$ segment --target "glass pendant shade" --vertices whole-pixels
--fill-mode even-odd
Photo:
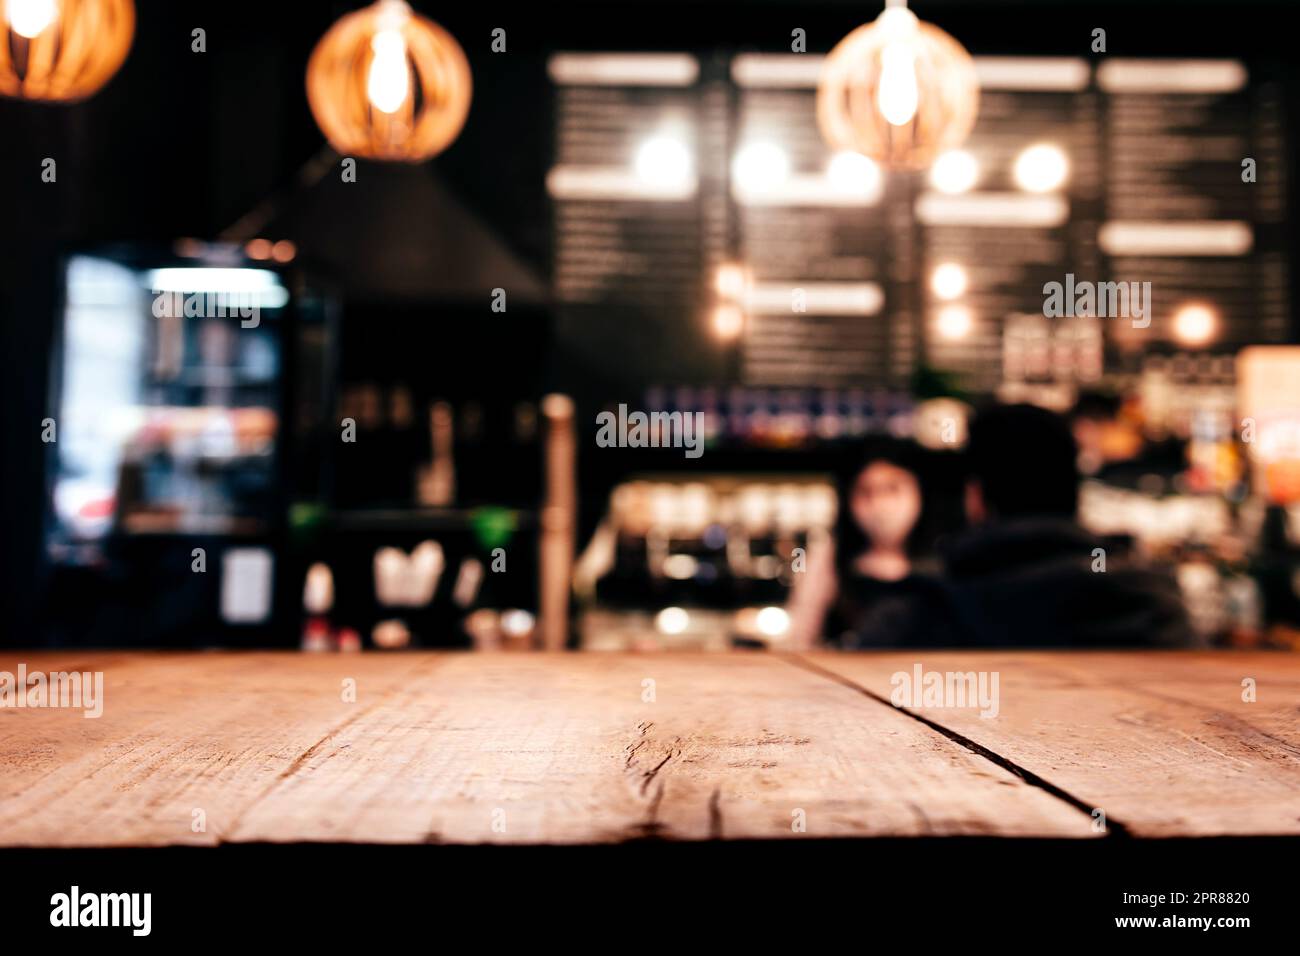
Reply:
[[[331,145],[342,154],[379,160],[421,162],[441,152],[455,140],[468,116],[472,87],[470,68],[461,47],[445,29],[412,11],[402,0],[383,0],[339,19],[322,38],[309,59],[306,81],[308,101],[316,122]]]
[[[136,16],[132,0],[0,0],[0,29],[4,34],[0,47],[0,95],[43,102],[74,102],[95,94],[120,68],[131,46]]]
[[[905,6],[891,5],[873,22],[851,32],[829,53],[820,78],[817,99],[818,122],[824,139],[833,149],[857,151],[889,169],[924,169],[940,152],[960,145],[968,136],[978,113],[979,85],[973,61],[967,51],[945,31],[917,19]]]

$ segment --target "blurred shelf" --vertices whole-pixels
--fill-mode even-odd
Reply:
[[[538,515],[535,510],[512,507],[484,506],[466,506],[399,508],[363,508],[328,511],[323,515],[324,524],[333,530],[369,532],[418,531],[437,532],[473,531],[480,522],[497,522],[508,523],[512,531],[533,529],[538,525]]]

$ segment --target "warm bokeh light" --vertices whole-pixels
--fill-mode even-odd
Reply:
[[[263,238],[257,238],[248,241],[245,245],[244,250],[247,257],[254,260],[265,260],[271,258],[273,250],[273,245],[270,240]]]
[[[780,637],[787,633],[789,626],[789,615],[782,607],[770,606],[760,610],[756,617],[756,625],[759,632],[768,637]]]
[[[5,7],[5,16],[14,33],[28,39],[35,38],[55,21],[58,13],[57,3],[53,0],[9,0]]]
[[[967,338],[973,327],[973,317],[969,308],[959,305],[952,305],[944,308],[938,313],[936,325],[937,332],[941,338],[951,341],[959,341]]]
[[[533,631],[536,621],[535,616],[527,611],[520,609],[507,609],[500,614],[499,625],[503,634],[508,637],[518,638],[527,636]]]
[[[749,284],[748,270],[742,265],[737,263],[724,263],[718,267],[715,276],[715,291],[721,297],[732,300],[740,300],[744,295]]]
[[[1069,164],[1066,155],[1059,147],[1049,144],[1037,144],[1024,150],[1017,158],[1014,169],[1014,176],[1017,183],[1024,190],[1037,193],[1054,191],[1065,183],[1069,170]]]
[[[968,276],[966,270],[957,263],[943,263],[935,268],[931,276],[931,289],[935,296],[944,300],[953,300],[964,294],[968,286]]]
[[[744,193],[761,193],[771,189],[785,181],[790,174],[790,161],[784,150],[771,142],[755,142],[744,146],[737,154],[733,162],[732,171],[737,188]]]
[[[1218,318],[1215,310],[1201,303],[1191,303],[1180,307],[1175,311],[1172,322],[1174,338],[1182,344],[1190,346],[1206,345],[1214,336],[1218,325]]]
[[[665,635],[679,635],[686,631],[690,623],[690,617],[687,611],[679,607],[668,607],[660,611],[656,616],[655,620],[656,628]]]
[[[367,81],[367,97],[375,108],[390,114],[397,112],[409,95],[409,73],[406,62],[407,48],[399,29],[384,29],[375,35],[370,44],[374,55],[369,69]]]
[[[308,99],[314,118],[331,145],[343,155],[418,163],[443,151],[457,138],[468,114],[472,87],[469,65],[459,44],[445,29],[416,13],[402,0],[382,0],[338,20],[318,43],[309,60],[306,79]]]
[[[832,50],[823,66],[818,90],[817,115],[823,137],[832,148],[854,150],[889,168],[923,169],[940,153],[965,141],[978,113],[979,85],[973,60],[961,44],[939,28],[920,21],[906,6],[891,3],[874,22],[855,29]]]
[[[846,195],[867,197],[876,195],[880,190],[882,182],[882,174],[878,165],[867,157],[849,150],[840,150],[833,155],[827,167],[827,177],[837,192]]]
[[[971,190],[978,180],[979,170],[978,164],[974,156],[965,150],[950,150],[938,156],[931,168],[929,177],[932,186],[941,192],[948,194],[958,194]]]
[[[286,263],[291,261],[295,258],[297,251],[296,246],[291,240],[281,240],[274,243],[271,249],[271,258],[280,263]]]
[[[916,73],[916,51],[904,40],[887,43],[881,53],[881,74],[876,97],[877,109],[891,125],[901,127],[910,123],[916,115],[919,98],[918,80]]]
[[[72,102],[96,93],[120,68],[132,44],[136,14],[131,0],[7,0],[3,4],[3,40],[0,44],[0,94],[29,100]]]
[[[724,303],[715,308],[712,318],[712,328],[716,337],[724,341],[734,340],[740,335],[744,327],[744,313],[740,306],[733,303]]]
[[[638,178],[649,185],[667,189],[678,188],[687,184],[693,176],[693,164],[689,148],[678,138],[667,134],[649,138],[638,148],[635,160],[635,168]]]

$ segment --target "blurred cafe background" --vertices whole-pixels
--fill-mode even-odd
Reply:
[[[877,97],[818,89],[860,81],[870,50],[830,52],[886,5],[835,0],[550,4],[110,0],[6,0],[0,4],[0,188],[8,226],[1,231],[3,643],[18,646],[270,647],[380,651],[412,647],[644,649],[789,646],[796,558],[824,544],[837,524],[836,473],[873,438],[907,440],[928,453],[926,561],[962,530],[964,427],[971,410],[995,401],[1038,404],[1067,415],[1079,448],[1081,524],[1106,542],[1107,552],[1169,573],[1201,645],[1300,647],[1300,336],[1294,183],[1300,76],[1283,4],[914,0],[909,9],[944,32],[910,60],[887,46]],[[619,408],[703,414],[703,452],[598,445],[596,415]],[[1143,318],[1046,313],[1044,284],[1074,282],[1151,283]],[[871,143],[869,113],[902,110],[915,128],[908,142]]]

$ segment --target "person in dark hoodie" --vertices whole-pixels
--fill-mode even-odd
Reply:
[[[979,646],[1086,647],[1179,646],[1192,642],[1187,616],[1172,577],[1106,560],[1103,543],[1076,523],[1079,484],[1076,443],[1064,418],[1031,405],[996,406],[977,416],[970,427],[965,508],[971,528],[948,547],[944,563],[954,643]]]

